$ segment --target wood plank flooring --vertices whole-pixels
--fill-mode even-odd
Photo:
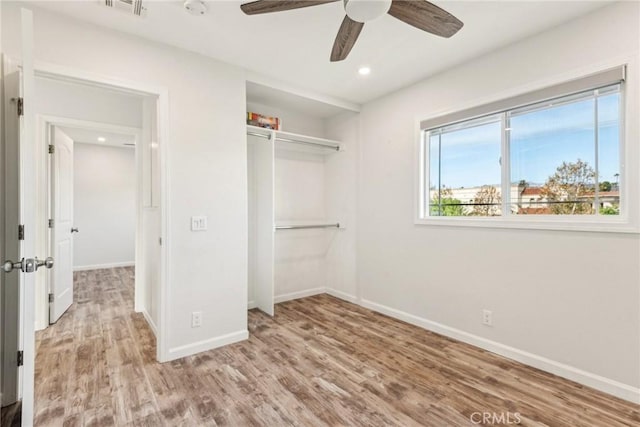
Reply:
[[[0,426],[5,427],[20,427],[21,423],[21,401],[16,403],[0,408]]]
[[[524,426],[640,426],[640,407],[560,378],[325,295],[278,304],[273,320],[259,311],[249,311],[250,340],[161,365],[154,361],[155,339],[142,316],[133,312],[133,269],[125,268],[75,273],[76,302],[57,324],[38,334],[36,369],[36,424],[40,426],[178,426],[327,426],[439,426],[504,425],[518,421]],[[497,417],[478,424],[484,411]]]

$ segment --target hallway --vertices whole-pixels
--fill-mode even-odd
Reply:
[[[155,339],[142,315],[133,312],[133,287],[134,271],[132,267],[74,272],[74,303],[57,323],[37,334],[36,379],[36,425],[87,425],[93,423],[104,425],[144,419],[146,415],[155,412],[155,406],[149,386],[142,371],[143,365],[154,361]]]

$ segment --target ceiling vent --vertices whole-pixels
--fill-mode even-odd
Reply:
[[[146,8],[142,4],[142,0],[104,0],[104,4],[109,7],[127,12],[137,16],[142,16],[146,12]]]

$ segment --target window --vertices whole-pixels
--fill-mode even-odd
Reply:
[[[463,217],[470,218],[493,217],[495,221],[563,221],[618,222],[626,202],[622,197],[622,142],[624,66],[590,76],[490,104],[422,121],[420,218]]]

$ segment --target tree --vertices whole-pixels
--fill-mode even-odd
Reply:
[[[602,181],[604,182],[599,183],[599,190],[602,192],[608,192],[612,190],[612,186],[611,182],[607,181]]]
[[[501,210],[501,197],[500,193],[496,187],[487,185],[483,185],[476,194],[473,200],[474,205],[470,215],[477,216],[496,216],[500,214]]]
[[[548,201],[551,213],[556,214],[594,214],[593,201],[596,175],[594,170],[588,163],[578,159],[576,163],[564,162],[557,168],[555,173],[549,177],[544,185],[541,189],[541,196]]]
[[[464,208],[461,204],[461,200],[453,198],[453,193],[451,189],[443,186],[439,193],[434,190],[432,198],[430,201],[430,216],[465,216]]]
[[[602,215],[619,215],[619,206],[615,205],[612,206],[600,207],[599,213]]]

